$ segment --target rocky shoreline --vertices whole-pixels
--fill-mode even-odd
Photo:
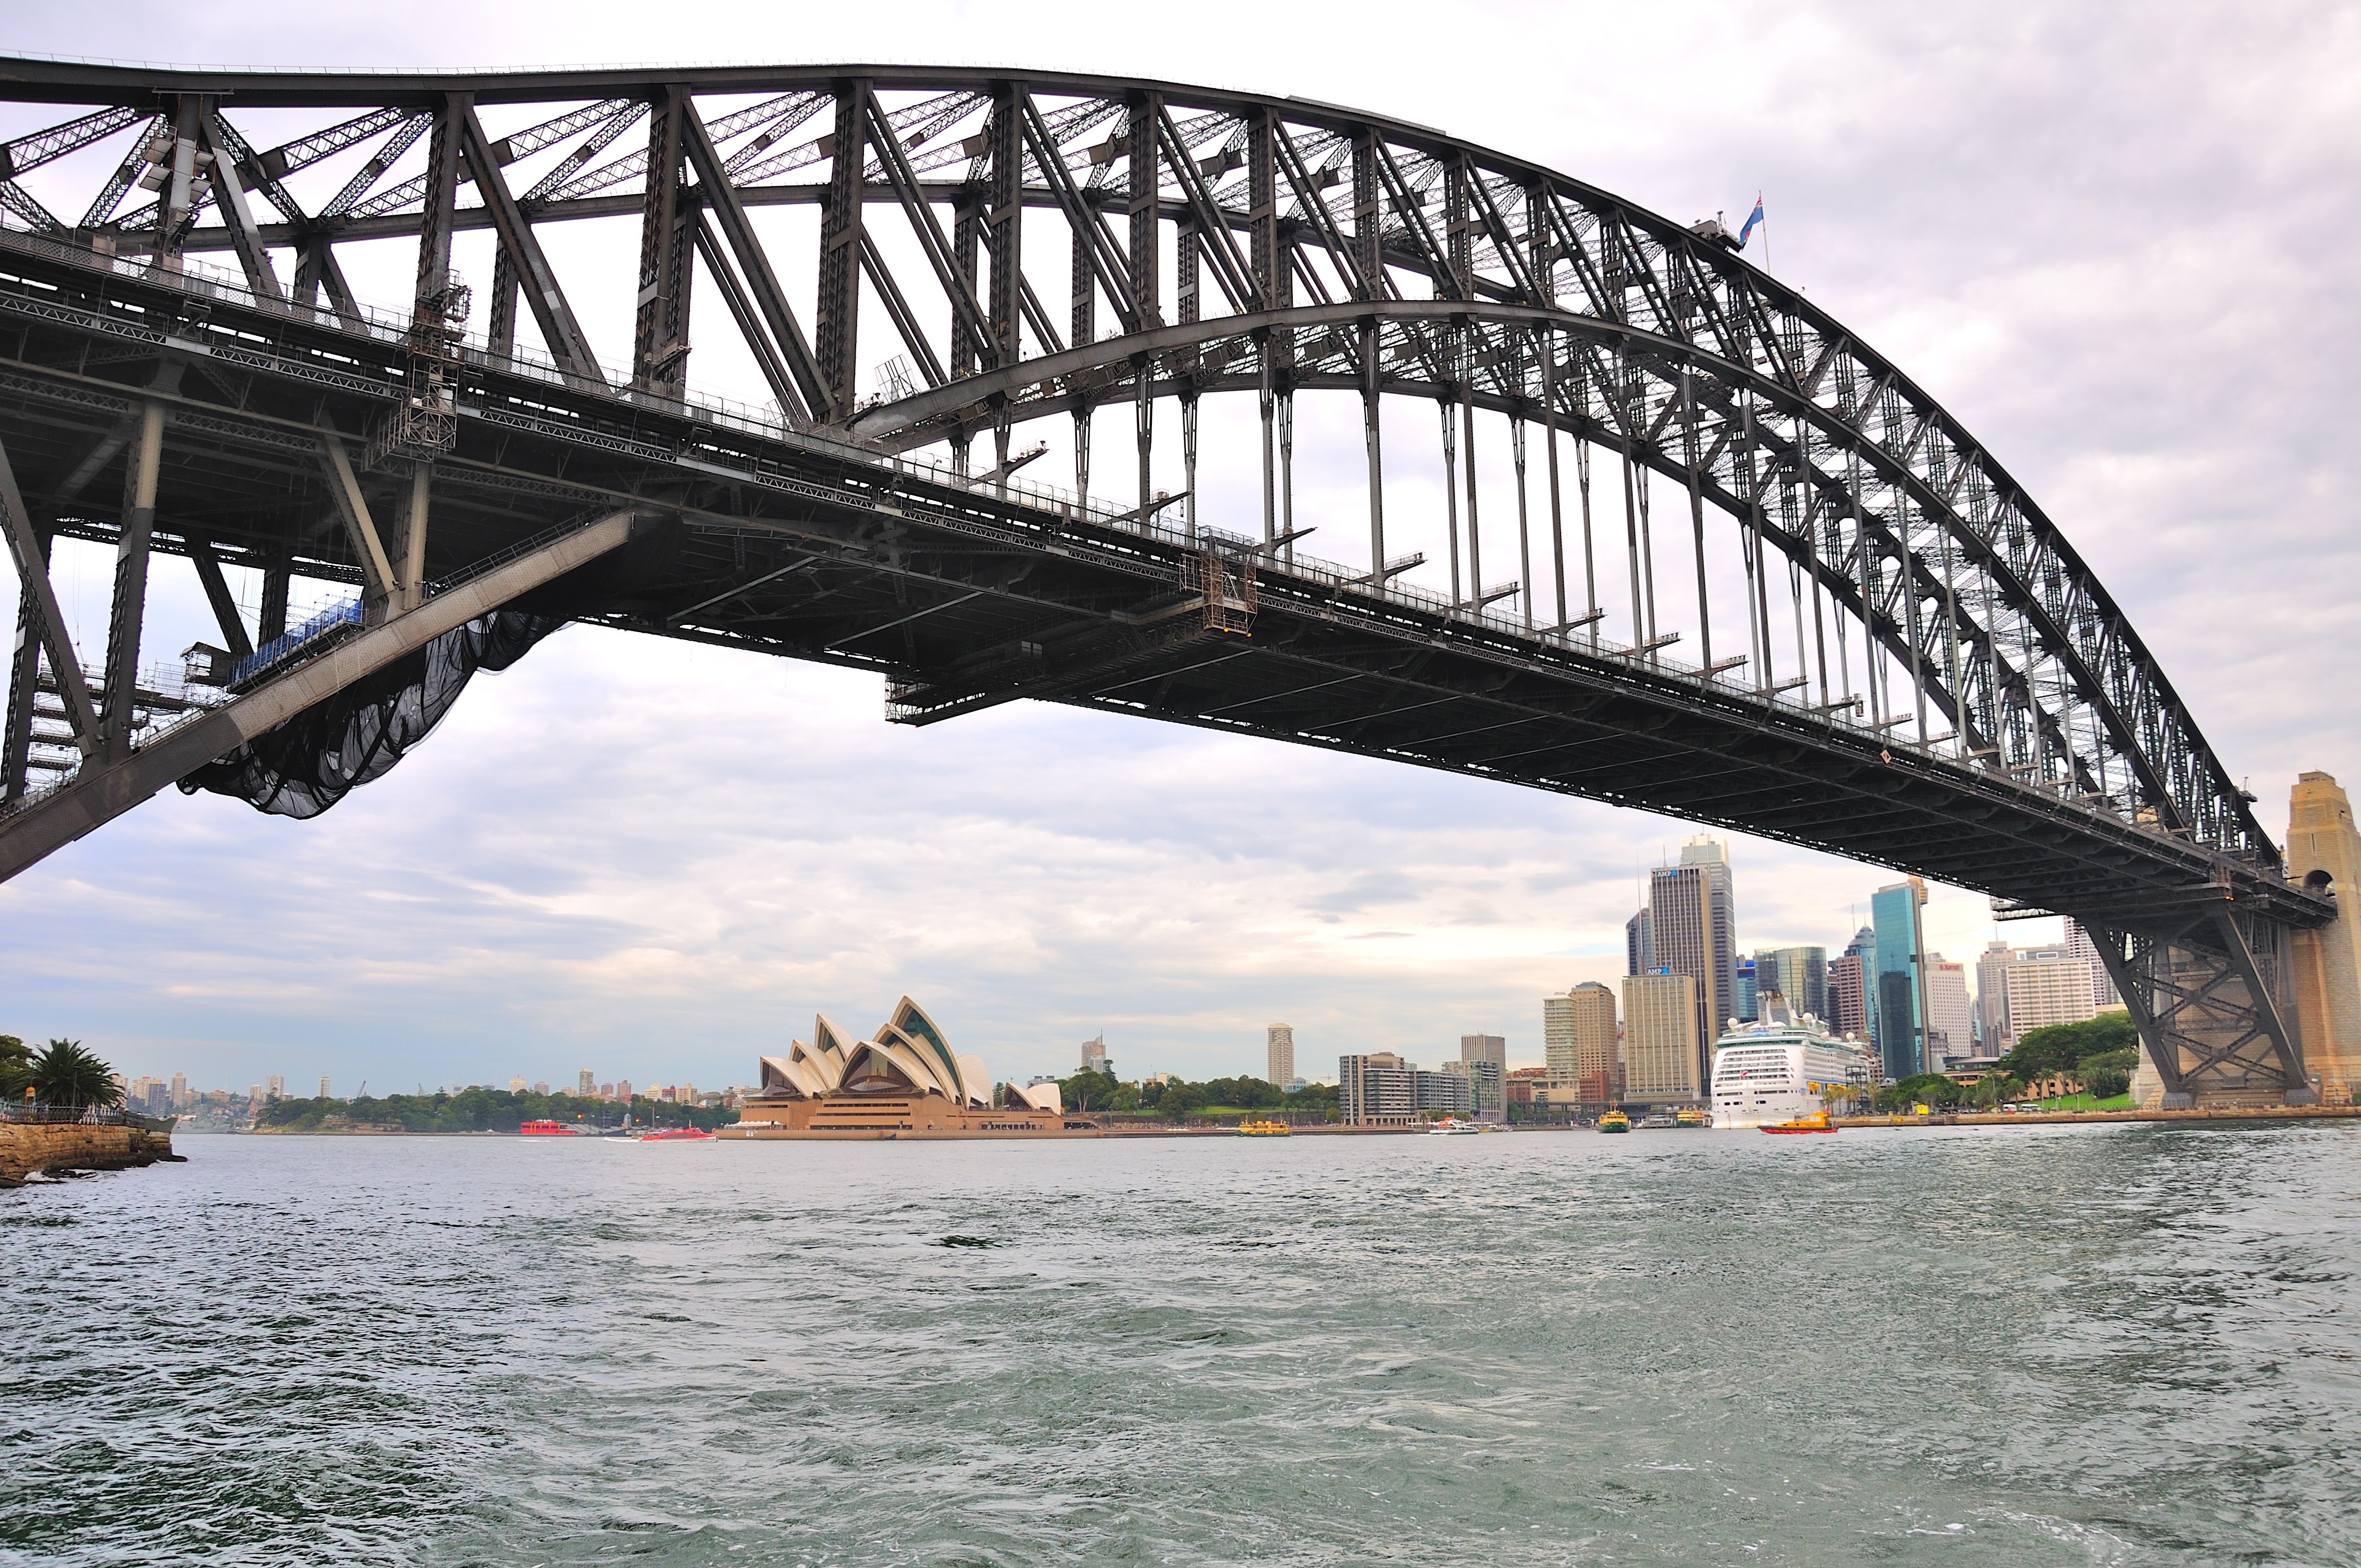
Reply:
[[[0,1188],[18,1187],[32,1175],[46,1171],[98,1171],[144,1168],[159,1162],[181,1162],[185,1158],[172,1152],[170,1132],[136,1125],[49,1123],[0,1123]]]

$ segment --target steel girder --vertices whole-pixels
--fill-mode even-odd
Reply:
[[[1403,617],[1511,660],[1651,682],[1732,722],[1937,785],[1970,840],[1989,809],[2114,849],[2156,875],[1949,861],[1931,873],[2101,919],[2155,887],[2232,880],[2242,902],[2306,921],[2324,913],[2279,883],[2277,851],[2125,616],[2048,520],[1945,410],[1827,315],[1711,240],[1572,179],[1411,123],[1305,101],[1071,74],[870,66],[368,76],[157,71],[8,60],[0,98],[84,105],[86,113],[6,144],[9,170],[59,182],[9,211],[80,252],[149,258],[157,282],[292,317],[273,331],[389,339],[344,291],[332,247],[419,236],[420,310],[445,299],[450,235],[487,227],[499,235],[492,340],[467,351],[479,376],[534,381],[571,433],[686,415],[693,248],[771,386],[785,430],[823,433],[862,463],[993,430],[1060,411],[1076,420],[1078,482],[1086,484],[1089,418],[1101,402],[1135,406],[1145,525],[1157,401],[1180,400],[1192,466],[1196,399],[1250,390],[1265,411],[1265,541],[1276,543],[1292,398],[1300,391],[1431,399],[1458,410],[1466,444],[1469,558],[1477,553],[1476,410],[1510,416],[1523,517],[1523,424],[1543,427],[1557,602],[1519,580],[1522,639],[1485,613],[1486,584],[1444,605],[1400,582],[1383,547],[1382,466],[1371,423],[1371,591]],[[1705,506],[1744,559],[1749,608],[1744,657],[1678,665],[1636,585],[1629,643],[1604,641],[1595,562],[1581,602],[1568,598],[1557,436],[1574,440],[1587,522],[1591,448],[1648,473],[1686,490],[1700,546],[1697,642],[1710,643]],[[1846,840],[1746,790],[1718,790],[1709,744],[1675,749],[1690,776],[1606,781],[1615,764],[1543,772],[1395,735],[1384,753],[1614,797],[1905,864],[1908,845],[1869,830]],[[548,223],[638,216],[642,220],[632,373],[602,377],[533,231]],[[176,532],[159,511],[156,548],[212,536],[233,564],[301,558],[310,575],[352,575],[330,525]],[[217,346],[201,355],[214,374],[308,379],[321,397],[376,396],[365,361]],[[752,214],[787,204],[820,209],[819,293],[799,320]],[[1052,327],[1017,258],[1026,207],[1062,223],[1072,257],[1071,346]],[[923,382],[864,403],[854,383],[864,293],[899,335]],[[1803,585],[1819,640],[1821,603],[1885,655],[1839,695],[1804,646]],[[1290,533],[1284,558],[1259,557],[1267,602],[1295,615],[1286,574],[1349,597],[1353,574],[1296,557]],[[555,506],[566,481],[489,467],[452,502],[464,512],[503,484],[519,508]],[[926,641],[958,617],[898,632],[910,656],[878,661],[913,691],[956,678]],[[612,436],[646,471],[607,499],[701,473],[677,444]],[[255,108],[323,110],[321,128],[258,151],[233,121]],[[60,492],[38,503],[45,532],[115,539],[121,525]],[[1768,587],[1773,555],[1792,563],[1796,646],[1784,682]],[[647,628],[840,657],[834,642],[658,622]],[[1385,729],[1382,712],[1345,724],[1299,714],[1289,739],[1359,746],[1341,731]],[[128,135],[130,147],[91,155],[99,199],[64,201],[70,154]],[[873,207],[899,210],[923,265],[896,276]],[[572,374],[553,378],[513,344],[520,287],[552,359]],[[120,315],[83,335],[127,356],[159,350]],[[185,257],[232,250],[250,288],[232,291]],[[555,416],[491,400],[477,415],[517,433]],[[295,301],[272,301],[271,248],[297,252]],[[289,181],[313,167],[335,192],[307,218]],[[115,217],[123,192],[161,171],[159,203]],[[1339,695],[1373,677],[1304,670],[1302,685]],[[176,411],[175,441],[243,412]],[[652,114],[647,147],[608,158],[607,148]],[[1114,702],[1087,677],[1038,695]],[[42,287],[24,266],[17,309],[38,314]],[[1165,246],[1179,256],[1180,296],[1161,298]],[[751,592],[809,591],[818,569]],[[279,221],[246,211],[243,191],[259,191]],[[83,209],[75,229],[27,214]],[[1095,336],[1102,302],[1120,330]]]

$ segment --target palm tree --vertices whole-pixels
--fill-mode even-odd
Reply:
[[[52,1038],[42,1051],[31,1060],[26,1073],[27,1080],[34,1086],[40,1099],[53,1105],[85,1106],[113,1106],[120,1103],[124,1095],[110,1066],[77,1041]]]

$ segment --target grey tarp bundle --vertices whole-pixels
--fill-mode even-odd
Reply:
[[[566,619],[502,609],[438,636],[421,648],[178,781],[184,794],[206,790],[244,799],[261,811],[305,819],[322,814],[355,787],[381,776],[434,729],[478,669],[504,670]]]

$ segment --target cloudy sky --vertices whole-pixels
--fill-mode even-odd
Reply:
[[[1305,1070],[1369,1047],[1435,1060],[1479,1027],[1536,1061],[1543,993],[1617,974],[1636,880],[1689,831],[1682,823],[1421,771],[1030,704],[912,732],[884,724],[877,679],[576,628],[473,689],[441,731],[390,775],[310,824],[262,817],[224,798],[165,796],[0,888],[0,1032],[80,1036],[125,1069],[243,1086],[268,1073],[378,1089],[526,1078],[732,1082],[818,1011],[865,1029],[907,991],[1004,1077],[1072,1067],[1077,1041],[1103,1029],[1123,1070],[1259,1071],[1265,1023],[1293,1022]],[[1740,5],[1190,6],[1174,17],[1100,5],[570,6],[561,30],[527,7],[191,5],[36,6],[7,5],[14,49],[260,66],[922,59],[1159,75],[1360,104],[1530,157],[1684,221],[1766,200],[1770,267],[1904,367],[2029,487],[2126,608],[2276,834],[2298,770],[2357,774],[2355,491],[2361,22],[2345,7]],[[1843,942],[1885,875],[1876,869],[1742,839],[1734,844],[1742,946]],[[1928,913],[1935,947],[1969,958],[1993,932],[1982,897],[1939,889]],[[175,649],[203,631],[203,609],[177,563],[160,573],[149,645]],[[106,559],[62,550],[58,573],[86,646],[102,633]],[[627,322],[593,321],[605,358],[628,360]],[[1322,506],[1326,460],[1307,454],[1306,506]]]

